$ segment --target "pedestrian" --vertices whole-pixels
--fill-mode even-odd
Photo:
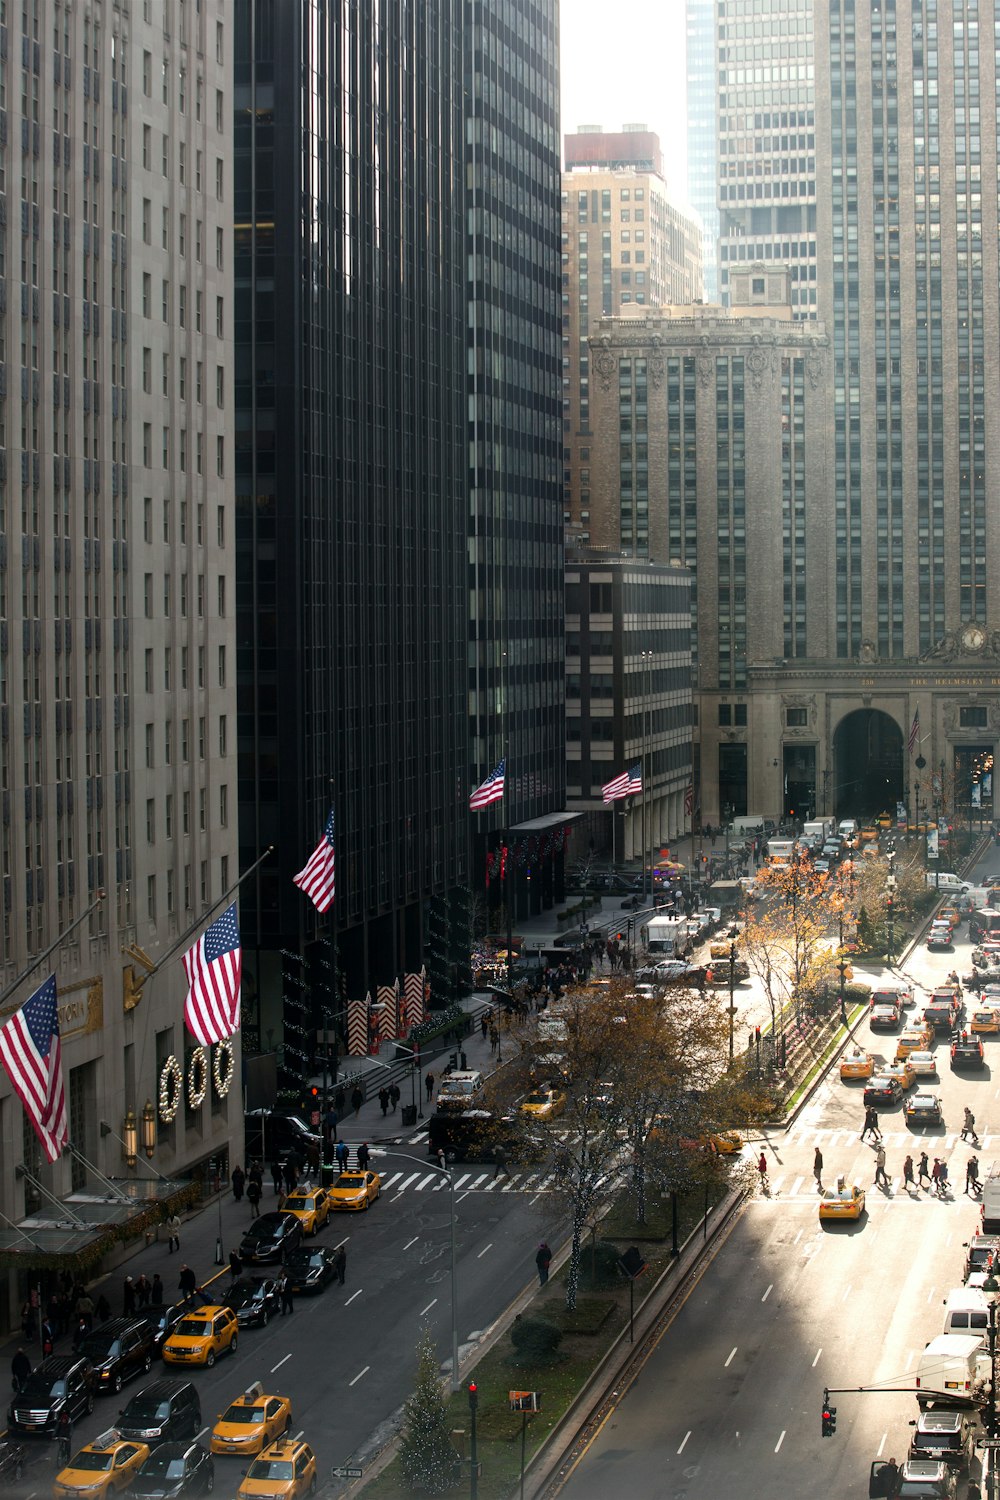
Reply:
[[[41,1333],[43,1354],[46,1358],[53,1353],[55,1338],[55,1327],[46,1317],[42,1323]]]
[[[184,1262],[180,1271],[178,1286],[182,1301],[191,1302],[197,1287],[195,1272]]]
[[[912,1155],[907,1155],[904,1162],[903,1171],[903,1180],[905,1189],[909,1194],[914,1188],[914,1167]]]
[[[433,1093],[435,1080],[434,1075],[429,1069],[424,1078],[424,1084],[427,1102],[430,1103]]]
[[[86,1322],[89,1330],[93,1325],[94,1317],[94,1303],[85,1291],[76,1301],[74,1310],[77,1317],[82,1317]],[[63,1330],[67,1324],[61,1319]]]
[[[941,1163],[939,1159],[935,1158],[931,1172],[931,1179],[932,1191],[940,1197],[940,1175]]]
[[[818,1191],[822,1191],[822,1182],[823,1160],[822,1153],[817,1145],[814,1155],[814,1175]]]
[[[494,1181],[502,1174],[509,1178],[510,1174],[505,1151],[503,1147],[499,1145],[494,1148],[494,1158],[495,1164]]]
[[[549,1276],[549,1270],[552,1258],[551,1248],[543,1240],[539,1245],[535,1258],[539,1279],[539,1285],[543,1286],[547,1283]]]
[[[111,1316],[111,1307],[106,1296],[102,1293],[98,1299],[96,1306],[96,1317],[99,1324],[103,1324],[109,1320]]]
[[[930,1183],[932,1181],[929,1169],[929,1160],[927,1151],[923,1150],[920,1155],[918,1165],[917,1186],[920,1187],[925,1179]]]
[[[126,1276],[123,1289],[123,1316],[128,1317],[134,1316],[136,1308],[136,1295],[134,1282],[131,1276]]]
[[[80,1318],[73,1335],[72,1345],[74,1353],[78,1353],[82,1345],[88,1336],[89,1332],[85,1319]]]
[[[481,1034],[484,1041],[486,1040],[489,1028],[489,1022],[485,1010],[481,1015],[480,1022]]]
[[[346,1270],[346,1251],[343,1245],[339,1245],[335,1250],[333,1254],[334,1269],[341,1287],[345,1284]]]
[[[68,1465],[72,1449],[72,1420],[68,1404],[64,1404],[57,1419],[56,1434],[58,1444],[57,1453],[57,1463],[64,1467]]]
[[[979,1166],[978,1159],[974,1154],[969,1160],[967,1164],[966,1175],[966,1194],[971,1188],[974,1196],[978,1194],[980,1189],[979,1176]]]
[[[246,1178],[242,1168],[237,1164],[232,1171],[231,1177],[234,1201],[238,1203],[242,1200]]]
[[[946,1194],[948,1186],[948,1164],[942,1160],[939,1165],[939,1174],[938,1178],[939,1196],[944,1197]]]
[[[346,1172],[348,1163],[349,1149],[346,1142],[340,1140],[337,1144],[335,1152],[338,1168],[341,1173]]]
[[[499,1046],[499,1032],[496,1024],[491,1024],[489,1033],[491,1053],[496,1053]]]
[[[400,1101],[401,1093],[398,1084],[392,1083],[389,1089],[391,1112],[395,1113]]]
[[[766,1154],[762,1151],[759,1157],[757,1165],[762,1189],[765,1193],[768,1193],[767,1163]]]
[[[259,1205],[261,1193],[260,1185],[253,1177],[247,1182],[246,1194],[251,1213],[251,1218],[253,1219],[259,1216]]]
[[[284,1178],[287,1191],[289,1194],[294,1192],[298,1183],[298,1169],[293,1158],[290,1156],[285,1165],[284,1172]]]
[[[389,1089],[383,1086],[378,1092],[378,1098],[382,1113],[383,1118],[387,1115],[390,1101]]]
[[[888,1189],[889,1183],[887,1175],[885,1171],[886,1155],[884,1146],[880,1142],[877,1149],[876,1156],[876,1168],[874,1180],[875,1184]]]
[[[875,1476],[880,1481],[879,1492],[888,1497],[897,1496],[899,1484],[899,1469],[895,1459],[892,1457],[879,1467]]]
[[[365,1171],[368,1169],[370,1157],[370,1150],[367,1142],[362,1142],[357,1151],[357,1166],[359,1171]]]
[[[282,1270],[279,1277],[277,1287],[281,1301],[281,1316],[290,1315],[294,1312],[293,1294],[292,1287],[286,1271]]]
[[[229,1254],[229,1268],[234,1282],[240,1278],[243,1267],[241,1258],[237,1249],[233,1248]]]
[[[283,1185],[283,1172],[281,1162],[276,1158],[271,1165],[271,1172],[273,1184],[273,1188],[275,1195],[281,1194]]]
[[[140,1311],[148,1307],[151,1293],[151,1285],[145,1273],[141,1273],[136,1282],[135,1287],[135,1291],[137,1307]]]
[[[32,1366],[31,1361],[22,1345],[18,1348],[11,1362],[12,1383],[15,1393],[20,1391],[32,1372]]]
[[[342,1118],[345,1111],[346,1103],[346,1095],[344,1087],[339,1084],[335,1091],[334,1100],[334,1108],[340,1118]]]
[[[166,1221],[168,1232],[168,1253],[179,1252],[179,1237],[181,1222],[176,1211],[167,1217]]]
[[[150,1292],[150,1302],[153,1307],[162,1307],[164,1302],[164,1289],[162,1280],[159,1272],[155,1272],[152,1280]]]
[[[351,1104],[356,1118],[359,1115],[360,1109],[364,1101],[364,1095],[358,1085],[355,1085],[351,1095]]]
[[[964,1113],[963,1127],[961,1133],[961,1139],[964,1141],[967,1137],[971,1137],[973,1144],[978,1144],[978,1139],[975,1128],[975,1118],[969,1106],[965,1106]]]

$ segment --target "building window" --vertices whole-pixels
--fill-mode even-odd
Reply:
[[[734,711],[733,722],[735,726],[747,726],[747,705],[744,703],[739,703],[734,706]]]
[[[727,703],[720,703],[718,706],[718,724],[721,726],[730,726],[732,722],[732,714],[731,705]]]
[[[787,727],[803,728],[807,726],[807,710],[803,707],[790,707],[785,709],[785,722]]]
[[[960,706],[959,715],[960,727],[971,729],[985,729],[987,725],[987,710],[985,705]]]

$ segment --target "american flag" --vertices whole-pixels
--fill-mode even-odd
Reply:
[[[52,974],[0,1030],[0,1058],[50,1162],[57,1160],[68,1137],[68,1128],[56,999],[56,979]]]
[[[241,964],[240,938],[235,902],[212,924],[182,957],[190,988],[185,1004],[185,1021],[188,1028],[202,1045],[210,1045],[230,1037],[239,1027]]]
[[[689,782],[685,790],[684,805],[685,815],[689,816],[693,813],[694,799],[694,784]]]
[[[504,794],[505,772],[505,759],[501,759],[495,769],[477,789],[470,795],[469,804],[471,810],[477,810],[489,805],[494,802],[501,800]]]
[[[334,809],[331,808],[322,838],[303,869],[294,878],[294,882],[313,902],[318,911],[325,912],[333,904],[335,893],[335,836]]]
[[[618,799],[638,793],[642,791],[641,765],[637,764],[629,770],[614,778],[602,788],[603,800],[606,804]]]
[[[915,711],[908,738],[908,753],[912,754],[914,747],[918,740],[919,736],[919,707]]]
[[[627,772],[627,780],[626,795],[630,795],[641,793],[643,789],[642,777],[640,764],[637,764]]]

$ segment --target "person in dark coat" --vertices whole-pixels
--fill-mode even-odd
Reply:
[[[343,1172],[347,1170],[349,1151],[347,1144],[343,1141],[338,1141],[335,1152],[339,1172]]]
[[[270,1168],[273,1182],[273,1187],[275,1195],[280,1195],[283,1187],[283,1173],[282,1166],[279,1160],[275,1159]]]
[[[128,1317],[134,1316],[136,1308],[136,1294],[135,1285],[131,1276],[126,1276],[123,1289],[123,1316]]]
[[[361,1172],[367,1170],[370,1157],[370,1152],[367,1142],[363,1142],[358,1148],[357,1153],[357,1158],[358,1168]]]
[[[238,1165],[234,1167],[231,1177],[234,1201],[238,1203],[242,1200],[245,1183],[245,1174],[240,1166]]]
[[[276,1282],[276,1290],[280,1298],[281,1305],[280,1310],[281,1315],[292,1314],[294,1310],[293,1294],[291,1284],[283,1268]]]
[[[398,1084],[394,1083],[390,1085],[389,1091],[391,1111],[394,1113],[398,1107],[401,1095]]]
[[[234,1282],[241,1276],[243,1267],[241,1257],[235,1248],[229,1252],[229,1265],[231,1274]]]
[[[111,1316],[111,1307],[106,1296],[102,1293],[96,1305],[96,1316],[98,1323],[103,1323],[108,1321]]]
[[[551,1248],[544,1241],[539,1244],[535,1259],[539,1277],[540,1286],[546,1285],[549,1275],[549,1269],[552,1258]]]
[[[346,1106],[346,1095],[343,1086],[338,1085],[334,1095],[333,1106],[339,1117],[343,1117]]]
[[[12,1383],[15,1391],[20,1391],[32,1372],[32,1363],[23,1347],[19,1347],[12,1359],[11,1364]]]
[[[89,1332],[85,1319],[81,1318],[80,1319],[73,1335],[72,1345],[74,1353],[78,1353],[81,1346],[88,1336]]]
[[[194,1270],[184,1263],[181,1268],[178,1285],[182,1301],[192,1301],[197,1287],[197,1282]]]
[[[333,1254],[334,1268],[338,1278],[339,1284],[343,1286],[345,1282],[346,1270],[346,1251],[343,1245],[339,1245]]]
[[[137,1306],[141,1310],[148,1307],[151,1294],[151,1284],[143,1272],[136,1281],[135,1288]]]
[[[153,1307],[162,1307],[164,1300],[164,1289],[161,1277],[159,1272],[155,1272],[152,1280],[150,1294],[150,1302]]]
[[[382,1087],[377,1094],[383,1117],[387,1115],[390,1099],[389,1091],[387,1087]]]
[[[364,1101],[364,1096],[359,1086],[356,1085],[351,1094],[351,1103],[356,1118]]]
[[[435,1079],[432,1072],[428,1071],[425,1076],[424,1083],[426,1094],[426,1098],[428,1103],[430,1102],[433,1094]]]
[[[252,1219],[259,1216],[259,1205],[261,1194],[260,1184],[252,1177],[248,1182],[246,1189],[246,1194],[249,1205]]]

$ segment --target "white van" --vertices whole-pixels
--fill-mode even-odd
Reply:
[[[963,880],[954,872],[928,871],[924,874],[926,887],[951,893],[964,893],[971,889],[970,883]]]
[[[437,1109],[468,1109],[474,1105],[482,1091],[484,1082],[482,1074],[474,1070],[455,1070],[443,1078],[438,1089],[436,1105]]]
[[[843,819],[838,826],[838,832],[841,838],[846,839],[852,838],[858,833],[858,825],[856,819]]]
[[[940,1334],[929,1342],[920,1356],[915,1381],[918,1404],[921,1410],[932,1402],[937,1406],[972,1406],[977,1403],[979,1381],[989,1374],[990,1357],[983,1338],[976,1334]]]
[[[734,817],[731,826],[731,836],[736,837],[747,835],[752,835],[763,832],[765,821],[763,815],[749,814]]]
[[[652,918],[644,930],[644,938],[649,954],[667,958],[679,957],[688,949],[699,924],[684,917],[669,917],[665,916]]]
[[[971,1334],[984,1337],[989,1327],[988,1299],[981,1290],[966,1286],[953,1289],[945,1300],[945,1311],[942,1332],[946,1334]]]

